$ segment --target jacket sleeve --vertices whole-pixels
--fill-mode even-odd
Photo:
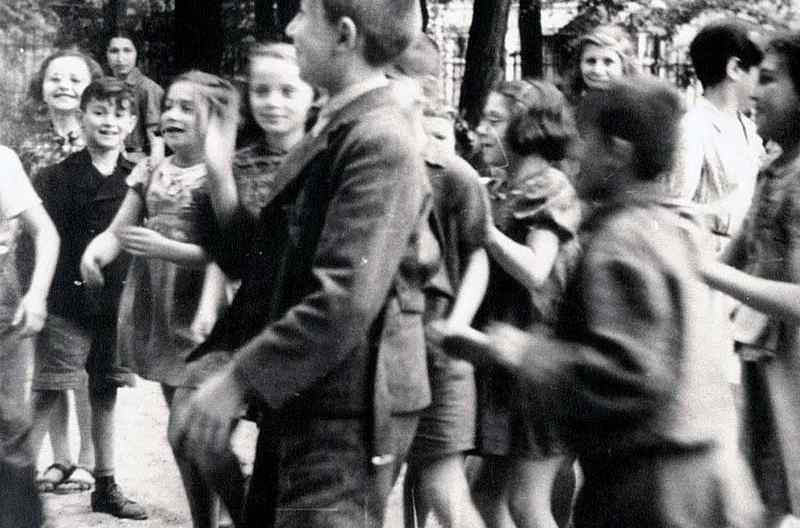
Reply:
[[[426,189],[421,158],[405,126],[398,126],[398,119],[382,116],[379,123],[371,122],[369,129],[357,126],[350,130],[331,166],[331,174],[340,183],[329,206],[312,267],[314,290],[239,350],[235,357],[236,375],[246,382],[251,392],[271,407],[278,407],[293,395],[309,387],[329,372],[368,338],[370,328],[382,308],[418,221]]]
[[[656,260],[631,245],[619,245],[606,240],[599,251],[589,251],[580,270],[578,299],[573,305],[576,324],[570,327],[573,337],[559,331],[561,339],[531,342],[522,364],[523,375],[546,395],[548,408],[557,409],[566,423],[580,426],[589,422],[611,427],[622,427],[651,416],[669,396],[679,377],[681,341],[681,286],[676,286]]]

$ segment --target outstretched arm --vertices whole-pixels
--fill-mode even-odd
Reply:
[[[487,246],[491,255],[505,271],[530,290],[540,287],[546,280],[550,273],[558,255],[559,241],[558,235],[553,231],[548,229],[532,229],[527,236],[525,245],[518,243],[504,234],[496,226],[491,226],[488,235]]]

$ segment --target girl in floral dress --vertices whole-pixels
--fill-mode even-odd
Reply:
[[[505,322],[524,329],[544,328],[553,323],[566,280],[578,255],[577,233],[581,215],[579,201],[569,180],[556,166],[565,158],[576,131],[566,100],[552,84],[536,81],[506,81],[490,93],[477,133],[485,162],[496,170],[488,185],[493,222],[488,228],[487,248],[492,259],[491,279],[482,310],[483,320]],[[518,528],[555,528],[550,499],[557,472],[567,461],[565,449],[547,419],[547,410],[537,406],[536,395],[522,389],[510,375],[490,367],[477,370],[478,390],[478,423],[477,452],[485,458],[476,488],[475,499],[488,527],[508,526],[508,515]]]
[[[160,127],[166,144],[174,153],[154,166],[146,158],[135,167],[128,179],[130,189],[112,225],[89,245],[82,260],[85,275],[91,280],[101,281],[100,269],[115,258],[122,250],[134,256],[120,303],[118,330],[118,351],[135,373],[146,379],[161,383],[166,402],[171,406],[175,390],[185,382],[187,375],[186,358],[199,340],[193,325],[199,308],[211,298],[221,307],[224,303],[224,282],[221,274],[215,274],[216,282],[203,288],[208,258],[205,247],[216,225],[207,186],[204,156],[206,126],[212,100],[222,93],[233,94],[233,89],[229,83],[213,75],[193,70],[177,77],[168,88],[164,101]],[[195,468],[178,461],[194,518],[216,523],[216,508]]]

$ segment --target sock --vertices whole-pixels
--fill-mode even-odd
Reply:
[[[108,492],[112,488],[115,483],[114,475],[101,476],[97,477],[95,483],[96,491],[101,494]]]

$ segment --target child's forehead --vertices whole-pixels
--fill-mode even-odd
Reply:
[[[93,97],[87,101],[86,106],[87,109],[91,107],[99,107],[112,108],[115,110],[130,112],[132,111],[132,103],[131,99],[124,97],[108,96],[110,97]]]

